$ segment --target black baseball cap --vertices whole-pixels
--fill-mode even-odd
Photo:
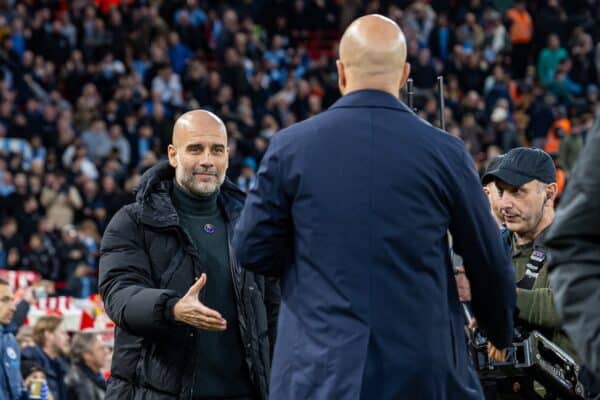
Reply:
[[[550,155],[541,149],[519,147],[511,150],[502,157],[500,162],[496,167],[485,174],[481,181],[496,178],[503,181],[512,186],[521,186],[533,180],[538,180],[544,183],[552,183],[556,182],[556,169],[553,161]]]
[[[481,181],[483,186],[487,185],[489,183],[496,178],[489,173],[494,170],[498,167],[504,156],[505,155],[499,155],[497,156],[496,156],[489,162],[484,174],[482,177]]]

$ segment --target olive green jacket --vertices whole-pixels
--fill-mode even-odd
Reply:
[[[553,299],[553,291],[549,284],[547,258],[531,290],[521,289],[517,289],[517,306],[519,310],[519,314],[518,319],[524,323],[525,327],[529,330],[538,330],[549,339],[561,348],[573,356],[576,354],[572,344],[561,328],[560,320],[556,311]],[[526,265],[529,261],[534,248],[534,243],[530,243],[525,245],[517,245],[514,234],[511,234],[512,246],[512,258],[517,282],[523,278],[527,269]]]

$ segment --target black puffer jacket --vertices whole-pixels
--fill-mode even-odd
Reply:
[[[174,298],[182,297],[205,269],[200,263],[198,253],[186,232],[179,226],[177,213],[169,196],[175,170],[166,162],[161,162],[146,172],[141,180],[135,203],[125,206],[113,217],[102,239],[101,248],[99,288],[108,314],[117,325],[111,377],[108,386],[106,399],[137,399],[155,400],[190,399],[192,395],[194,364],[196,350],[194,344],[196,329],[188,325],[172,322],[166,311],[166,303],[173,304]],[[280,295],[278,283],[241,269],[234,257],[230,254],[232,274],[237,303],[241,339],[246,349],[245,356],[252,382],[262,400],[268,397],[268,380],[271,350],[274,342]],[[227,180],[222,186],[218,201],[227,222],[230,236],[244,202],[244,194]]]

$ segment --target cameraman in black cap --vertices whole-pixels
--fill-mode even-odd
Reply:
[[[498,198],[498,206],[508,233],[504,236],[511,248],[513,262],[515,269],[517,291],[518,325],[529,331],[536,329],[564,350],[573,355],[575,354],[572,344],[562,330],[559,319],[554,306],[552,289],[549,285],[547,266],[547,251],[543,244],[544,234],[555,218],[554,203],[557,194],[556,171],[551,157],[545,152],[539,149],[519,147],[507,152],[499,164],[484,175],[483,181],[494,180]]]

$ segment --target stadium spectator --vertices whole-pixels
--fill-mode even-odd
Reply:
[[[513,63],[513,69],[514,77],[518,79],[524,78],[525,76],[534,30],[533,24],[531,16],[527,10],[525,1],[516,1],[513,8],[507,10],[507,18],[509,21],[509,30],[512,48],[511,56]]]
[[[62,317],[50,315],[42,317],[36,322],[33,328],[33,339],[36,343],[36,347],[28,347],[23,349],[22,356],[23,363],[35,364],[43,370],[48,382],[49,389],[55,399],[60,400],[67,399],[66,394],[66,388],[64,380],[67,370],[67,364],[64,357],[69,351],[68,336],[64,329]]]
[[[101,372],[106,363],[108,356],[108,350],[99,338],[97,334],[92,332],[81,332],[74,335],[71,342],[71,350],[72,364],[65,378],[68,396],[69,400],[100,400],[104,399],[106,390],[106,382]]]
[[[503,152],[517,146],[552,147],[567,175],[578,145],[585,145],[587,116],[597,109],[600,72],[599,15],[594,3],[551,0],[544,2],[473,2],[449,8],[447,2],[408,1],[402,2],[343,1],[306,1],[216,2],[192,0],[144,2],[118,1],[32,2],[13,0],[10,7],[0,7],[0,217],[15,216],[17,244],[6,248],[4,235],[0,240],[0,265],[20,270],[31,238],[43,218],[43,238],[57,249],[62,243],[61,227],[91,219],[101,235],[118,206],[131,200],[135,180],[148,168],[165,157],[173,121],[183,112],[196,107],[211,110],[223,119],[230,133],[231,159],[227,176],[248,186],[271,138],[278,130],[325,110],[338,98],[335,64],[337,41],[346,24],[361,14],[377,12],[389,15],[407,34],[408,55],[416,88],[415,103],[418,114],[433,124],[440,123],[434,91],[436,75],[446,76],[447,128],[464,139],[475,162],[484,165],[491,146],[501,145]],[[69,281],[75,268],[60,263],[58,275]],[[556,138],[555,119],[575,133]],[[508,102],[506,118],[497,101]]]

